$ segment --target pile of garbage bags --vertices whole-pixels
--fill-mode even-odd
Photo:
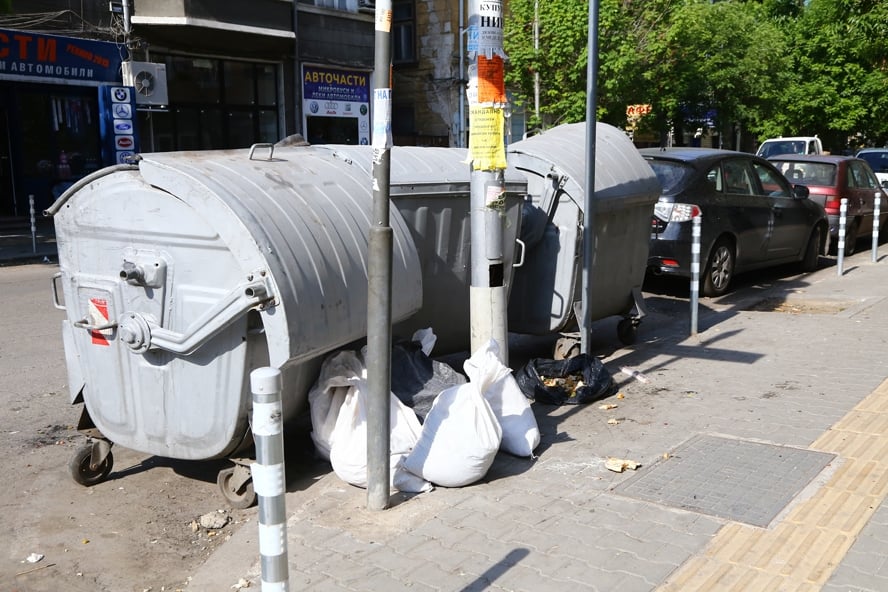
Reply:
[[[468,485],[484,478],[499,450],[521,457],[531,457],[540,440],[540,434],[530,401],[522,392],[510,369],[500,362],[498,344],[492,340],[473,354],[462,366],[468,380],[450,367],[429,357],[435,337],[429,332],[418,332],[411,344],[399,344],[393,349],[390,418],[390,484],[394,490],[417,493],[430,490],[433,486],[456,487]],[[317,382],[309,394],[313,441],[320,456],[330,461],[334,471],[344,481],[360,487],[367,487],[367,405],[368,387],[364,352],[341,351],[325,360]]]

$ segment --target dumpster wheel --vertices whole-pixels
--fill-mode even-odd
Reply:
[[[68,467],[75,482],[85,486],[95,485],[106,480],[113,467],[113,456],[109,447],[103,455],[96,449],[97,442],[84,444],[77,450],[69,462]],[[94,450],[97,455],[97,460],[93,462]]]
[[[634,344],[637,338],[637,332],[640,319],[634,318],[624,318],[617,324],[617,335],[619,340],[625,345],[630,345]]]
[[[238,464],[232,467],[220,470],[217,477],[217,483],[226,501],[235,509],[245,509],[251,507],[257,500],[251,475],[249,469],[242,465]]]

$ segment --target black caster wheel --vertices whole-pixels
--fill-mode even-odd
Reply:
[[[627,318],[620,321],[617,326],[617,335],[619,340],[625,345],[630,345],[634,344],[637,338],[637,323],[632,320]]]
[[[217,483],[226,501],[235,509],[245,509],[250,507],[256,503],[257,499],[254,489],[252,479],[249,475],[249,469],[242,467],[232,467],[220,471],[217,477]],[[247,472],[247,476],[236,475],[236,470],[239,474],[238,468]]]
[[[103,460],[93,467],[92,462],[92,458],[94,446],[91,442],[79,448],[69,462],[68,467],[75,482],[85,486],[93,486],[106,480],[112,469],[113,463],[113,456],[109,449]]]

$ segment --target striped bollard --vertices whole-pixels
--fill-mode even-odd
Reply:
[[[843,269],[845,245],[846,222],[847,214],[847,206],[848,202],[847,198],[842,198],[840,202],[840,210],[837,254],[837,273],[840,278],[843,274]]]
[[[261,564],[261,592],[287,592],[289,588],[285,496],[285,469],[282,424],[282,405],[281,398],[282,382],[280,370],[265,367],[253,370],[250,375],[253,398],[252,430],[256,451],[256,462],[250,466],[255,491],[258,498],[258,533]]]
[[[37,254],[37,231],[35,213],[35,198],[33,194],[29,194],[30,218],[30,226],[32,238],[32,245],[33,253]]]
[[[692,218],[691,268],[690,297],[691,331],[691,335],[697,335],[698,315],[699,286],[700,280],[700,253],[702,214],[698,214]]]
[[[872,262],[876,263],[878,259],[878,249],[880,218],[880,209],[881,195],[876,195],[874,202],[873,235],[872,238]]]

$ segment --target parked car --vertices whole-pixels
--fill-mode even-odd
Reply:
[[[756,155],[765,158],[781,154],[824,154],[821,140],[816,136],[798,136],[796,137],[785,137],[771,138],[764,141],[757,150]]]
[[[888,148],[864,148],[857,152],[856,157],[865,160],[873,171],[882,186],[887,188],[888,178]]]
[[[838,237],[841,198],[848,198],[848,207],[846,217],[845,256],[854,254],[859,238],[872,233],[875,201],[876,196],[884,198],[885,192],[867,162],[857,157],[833,155],[820,156],[804,155],[781,155],[769,159],[791,182],[809,187],[811,200],[823,205],[828,216],[831,238]],[[881,207],[880,234],[888,214],[888,207]]]
[[[751,270],[792,262],[801,262],[802,270],[811,271],[817,268],[820,254],[825,252],[828,236],[827,218],[822,206],[808,199],[808,189],[803,186],[794,186],[768,161],[748,153],[702,148],[640,149],[662,185],[662,194],[655,206],[648,263],[650,273],[690,277],[692,218],[701,213],[701,293],[707,297],[726,293],[735,274]]]

